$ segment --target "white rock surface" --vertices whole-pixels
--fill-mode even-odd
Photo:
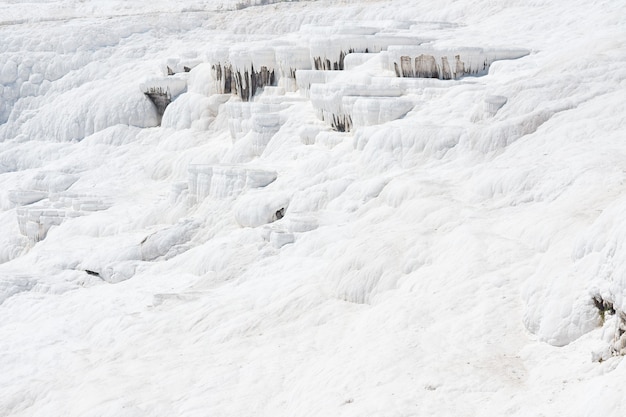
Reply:
[[[626,352],[625,145],[626,50],[623,42],[625,6],[621,1],[558,0],[529,2],[506,0],[383,1],[157,0],[35,0],[0,2],[0,413],[10,417],[260,416],[525,416],[621,417],[626,415],[623,356]],[[160,119],[138,85],[150,78],[185,83]],[[393,63],[430,55],[439,73],[448,61],[450,79],[398,77]],[[253,67],[274,69],[274,80],[239,98],[234,77]],[[344,70],[314,71],[314,56],[340,62],[342,53]],[[354,129],[335,132],[323,118],[342,116]]]

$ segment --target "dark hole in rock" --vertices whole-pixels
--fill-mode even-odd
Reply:
[[[609,301],[603,299],[600,295],[597,295],[593,297],[593,301],[595,306],[599,311],[601,314],[606,313],[613,315],[616,312],[613,304]]]
[[[185,73],[186,72],[190,72],[191,70],[191,68],[186,66],[183,67]]]
[[[85,270],[85,272],[89,275],[93,276],[100,277],[100,274],[98,272],[90,270]]]
[[[160,87],[153,87],[148,90],[145,94],[152,102],[156,107],[158,115],[159,126],[166,107],[171,103],[171,96],[168,90]]]
[[[277,220],[279,220],[283,218],[285,214],[285,208],[282,208],[277,211],[276,210],[275,216]]]

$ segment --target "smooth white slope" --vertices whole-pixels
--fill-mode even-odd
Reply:
[[[301,2],[217,13],[200,12],[160,15],[161,5],[126,2],[139,16],[105,19],[98,16],[119,15],[115,8],[93,14],[103,3],[85,2],[76,10],[87,19],[0,26],[3,104],[10,103],[9,121],[0,127],[0,353],[0,414],[15,416],[141,416],[145,415],[426,416],[528,415],[619,416],[625,414],[622,358],[592,363],[592,352],[607,348],[612,331],[610,318],[602,329],[591,296],[597,290],[612,295],[623,309],[622,192],[626,169],[624,105],[626,46],[623,41],[625,9],[619,2],[485,2],[467,1],[407,5],[403,2]],[[439,47],[471,46],[524,47],[533,51],[527,58],[493,63],[488,76],[413,93],[418,105],[402,119],[344,134],[330,133],[309,102],[295,96],[280,113],[280,129],[257,157],[254,130],[232,142],[226,106],[215,111],[200,68],[191,74],[189,90],[164,116],[165,127],[153,127],[156,117],[138,88],[144,78],[163,75],[164,63],[202,60],[213,49],[236,42],[266,40],[298,30],[302,23],[331,24],[349,20],[371,26],[394,21],[410,33],[437,38]],[[67,188],[81,215],[66,221],[33,247],[19,232],[13,190],[31,190],[64,177],[58,173],[79,178]],[[220,193],[193,205],[186,190],[189,164],[218,165],[225,174],[212,177],[210,186],[230,190],[228,163],[241,162],[278,173],[273,183],[230,196]],[[267,226],[241,227],[239,222],[286,207],[286,217]],[[12,63],[31,59],[30,72],[12,80]],[[80,205],[95,200],[109,209],[88,211]],[[29,83],[47,87],[22,95],[26,75]],[[68,2],[47,2],[44,6],[63,10],[75,6]],[[25,14],[26,4],[3,5],[16,15]],[[491,96],[508,98],[494,115]],[[52,207],[54,192],[33,205]]]

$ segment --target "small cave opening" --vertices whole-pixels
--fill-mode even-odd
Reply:
[[[161,87],[151,87],[144,93],[151,101],[155,106],[157,111],[159,126],[161,123],[161,121],[166,108],[171,102],[171,95],[168,89],[165,89]]]

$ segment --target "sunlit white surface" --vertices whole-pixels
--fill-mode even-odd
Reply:
[[[620,313],[626,311],[626,222],[626,144],[626,6],[619,1],[367,1],[248,2],[244,1],[37,1],[0,3],[0,415],[17,416],[540,416],[622,416],[626,413],[623,357],[614,356]],[[396,78],[390,64],[408,39],[430,42],[421,51],[489,50],[529,52],[491,63],[485,75],[454,80]],[[224,91],[224,80],[214,79],[215,63],[248,72],[256,63],[274,68],[279,80],[244,102]],[[313,72],[315,55],[336,59],[353,44],[359,56],[345,56],[346,71]],[[149,87],[169,88],[174,97],[161,120],[143,92]],[[328,120],[334,115],[351,118],[350,132],[334,132]],[[601,316],[592,299],[599,295],[618,311]],[[361,55],[377,35],[371,60]]]

